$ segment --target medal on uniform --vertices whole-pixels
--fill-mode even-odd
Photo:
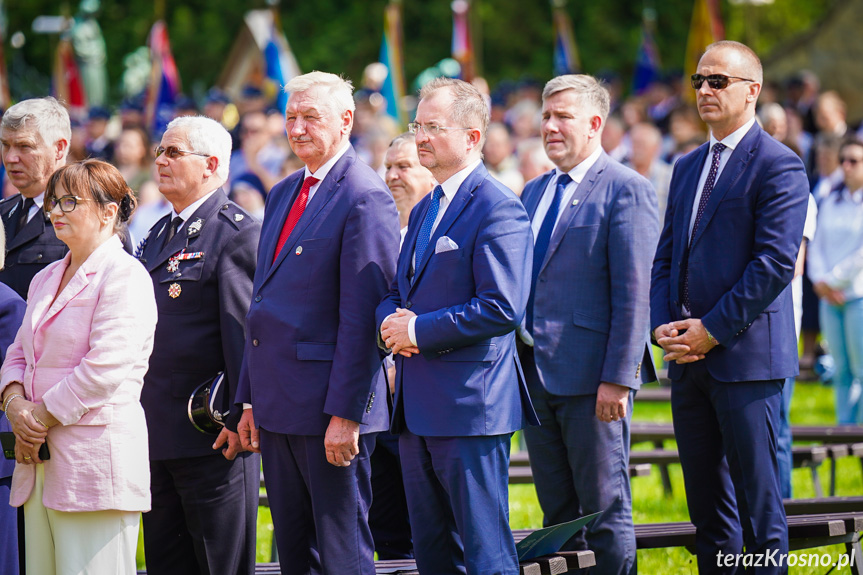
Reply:
[[[169,286],[168,290],[168,294],[171,298],[175,299],[179,297],[181,293],[182,289],[180,283],[174,283]]]
[[[185,260],[201,259],[204,255],[204,252],[197,252],[185,253],[185,248],[178,253],[168,259],[167,271],[170,273],[176,272],[179,268],[179,262]]]

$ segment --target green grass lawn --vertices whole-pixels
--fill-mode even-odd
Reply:
[[[674,497],[668,499],[663,493],[659,474],[655,467],[651,476],[632,479],[634,523],[654,523],[689,520],[680,466],[670,466]],[[794,394],[791,414],[792,424],[830,425],[835,423],[832,388],[815,383],[797,383]],[[682,548],[638,551],[639,572],[647,574],[696,574],[697,568],[694,557]],[[511,485],[510,490],[510,523],[513,529],[537,528],[542,526],[542,515],[533,485]],[[853,457],[839,460],[837,471],[837,495],[860,495],[863,491],[863,475],[859,461]],[[259,508],[258,524],[257,560],[264,563],[270,561],[272,546],[272,526],[269,508]],[[636,402],[633,416],[636,421],[671,422],[671,413],[669,404]],[[794,494],[797,498],[815,497],[809,469],[795,469],[792,478]],[[797,552],[800,553],[831,553],[836,559],[844,550],[844,545]],[[823,574],[828,568],[798,568],[791,569],[794,574]],[[829,486],[829,466],[823,464],[820,470],[822,485]],[[143,567],[143,547],[139,544],[139,567]],[[647,444],[633,445],[634,450],[652,448]]]

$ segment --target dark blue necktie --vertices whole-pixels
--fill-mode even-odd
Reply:
[[[695,219],[690,237],[690,244],[695,235],[712,192],[717,177],[721,153],[727,146],[718,142],[713,146],[712,155],[712,161],[698,205]],[[688,263],[688,246],[683,271],[682,301],[685,309],[692,312],[689,290]]]
[[[539,272],[549,247],[552,234],[559,214],[561,201],[567,186],[573,179],[565,173],[558,176],[554,195],[552,201],[544,218],[536,239],[533,255],[533,263],[531,283],[531,293],[527,308],[527,329],[532,335],[533,331],[533,307],[536,284]]]
[[[430,203],[424,220],[422,224],[416,241],[415,252],[415,268],[421,264],[424,253],[428,246],[433,226],[438,214],[440,206],[440,200],[443,194],[442,186],[438,185],[434,189]]]

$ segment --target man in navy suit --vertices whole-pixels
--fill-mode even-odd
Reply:
[[[592,549],[596,554],[595,574],[621,574],[636,573],[636,554],[628,464],[632,396],[642,383],[656,380],[649,349],[649,298],[650,264],[659,231],[656,194],[647,180],[603,153],[600,143],[610,101],[609,92],[591,76],[567,75],[550,80],[543,91],[542,136],[547,155],[558,168],[527,183],[521,198],[531,218],[535,245],[533,257],[533,287],[520,349],[528,385],[541,425],[524,429],[537,491],[546,527],[604,511],[585,533],[570,543],[571,549]]]
[[[143,515],[147,572],[151,574],[254,574],[257,513],[261,456],[241,450],[236,428],[242,409],[233,408],[218,438],[195,429],[188,417],[188,400],[196,388],[224,372],[225,401],[216,405],[221,412],[231,405],[237,386],[245,341],[244,320],[250,302],[260,224],[229,199],[221,188],[227,179],[231,145],[230,135],[217,121],[202,117],[180,117],[171,122],[162,138],[155,161],[159,176],[159,189],[172,206],[172,211],[157,222],[139,249],[139,257],[152,277],[159,316],[153,350],[140,399],[148,422],[152,510]],[[224,445],[223,453],[213,452]]]
[[[247,404],[238,429],[246,449],[261,450],[282,574],[374,574],[373,543],[367,520],[371,497],[369,458],[377,433],[388,428],[387,388],[375,339],[375,306],[385,295],[394,275],[399,242],[398,217],[393,198],[376,172],[360,161],[349,142],[354,108],[351,83],[332,74],[314,72],[292,79],[285,88],[290,94],[286,112],[286,126],[291,148],[306,166],[276,185],[267,197],[251,306],[247,318],[247,341],[237,401]]]
[[[762,80],[762,65],[752,50],[737,42],[719,42],[708,46],[692,79],[700,115],[710,128],[710,141],[680,159],[674,169],[665,221],[653,265],[651,292],[651,323],[655,340],[665,349],[672,386],[672,411],[691,518],[697,530],[696,548],[700,573],[733,573],[743,571],[727,565],[719,554],[756,553],[788,552],[787,527],[779,486],[776,441],[783,381],[799,372],[790,283],[802,236],[809,196],[803,164],[795,154],[765,133],[753,120]],[[770,565],[757,573],[782,573],[788,568]]]
[[[440,77],[423,87],[414,124],[419,159],[440,184],[413,209],[400,255],[396,279],[376,313],[382,342],[398,356],[392,432],[400,434],[400,453],[418,571],[438,575],[461,573],[518,574],[516,551],[508,522],[508,472],[510,435],[528,420],[536,422],[515,350],[515,329],[521,324],[529,292],[529,272],[532,247],[528,216],[515,194],[491,178],[481,162],[481,149],[490,114],[482,96],[470,83]]]

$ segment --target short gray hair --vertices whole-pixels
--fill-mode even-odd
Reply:
[[[67,145],[64,151],[64,161],[71,142],[71,126],[69,114],[65,107],[53,97],[24,100],[10,107],[3,115],[0,121],[0,129],[14,131],[32,127],[39,135],[45,145],[52,146],[61,139],[66,141]]]
[[[554,94],[567,90],[574,90],[578,97],[580,107],[589,106],[601,116],[604,125],[608,116],[610,108],[610,95],[603,82],[590,75],[560,75],[547,82],[543,90],[542,96],[543,102]]]
[[[284,89],[287,94],[304,92],[314,87],[322,87],[326,89],[328,98],[324,100],[334,112],[340,115],[347,111],[355,112],[355,103],[353,97],[353,86],[350,80],[331,73],[315,71],[295,77],[288,81]]]
[[[748,46],[739,42],[727,40],[723,40],[711,44],[707,46],[702,57],[712,50],[721,49],[725,49],[734,51],[742,57],[744,61],[744,70],[737,72],[747,74],[755,82],[763,84],[763,68],[760,60],[756,53]]]
[[[438,77],[426,84],[420,91],[419,96],[420,100],[427,98],[437,91],[446,88],[450,90],[453,97],[453,101],[450,111],[451,119],[462,128],[475,128],[481,131],[480,148],[484,142],[490,119],[490,112],[484,96],[474,85],[461,80],[445,77]]]
[[[414,133],[409,132],[405,132],[400,134],[391,140],[388,148],[405,145],[416,145],[416,137]]]
[[[228,181],[229,168],[232,146],[232,140],[230,135],[220,123],[205,116],[184,116],[173,119],[167,126],[166,131],[176,129],[182,131],[191,151],[207,154],[218,158],[218,167],[215,174],[223,183]]]

